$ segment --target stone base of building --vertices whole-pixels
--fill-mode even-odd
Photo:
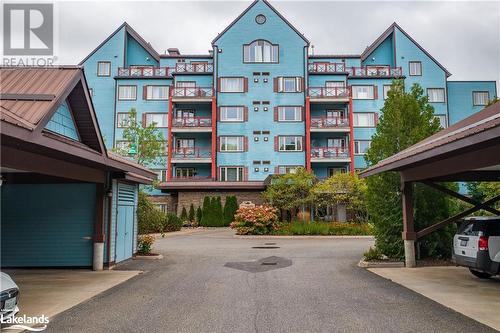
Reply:
[[[263,204],[264,202],[260,191],[241,190],[229,191],[219,190],[221,191],[205,191],[201,190],[197,191],[189,190],[184,191],[180,190],[178,192],[169,194],[173,203],[173,210],[180,214],[184,206],[187,211],[192,203],[195,209],[199,206],[202,206],[205,196],[220,196],[224,206],[226,196],[236,196],[238,203],[239,204],[245,201],[250,201],[255,204]]]
[[[154,205],[158,205],[160,210],[164,212],[175,212],[176,207],[177,197],[172,195],[157,195],[155,196],[148,196],[148,198]]]

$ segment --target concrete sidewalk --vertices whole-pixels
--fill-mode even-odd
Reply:
[[[390,280],[427,297],[441,304],[495,329],[500,331],[500,281],[499,277],[488,280],[482,280],[475,277],[469,273],[468,268],[448,266],[446,267],[397,268],[372,268],[368,270],[380,276]]]
[[[20,291],[19,305],[20,311],[17,316],[25,314],[28,316],[39,316],[43,314],[51,319],[55,315],[64,311],[88,299],[133,277],[140,273],[140,271],[116,271],[114,270],[97,272],[88,270],[80,269],[69,270],[67,269],[5,269],[4,272],[10,275],[19,287]]]

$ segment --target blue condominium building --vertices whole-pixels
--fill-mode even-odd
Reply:
[[[164,156],[150,167],[157,171],[161,184],[151,194],[156,203],[177,211],[193,203],[196,207],[206,195],[221,195],[236,194],[240,200],[260,201],[259,194],[265,187],[270,175],[293,172],[298,167],[304,167],[322,179],[338,172],[351,172],[365,168],[364,153],[368,149],[377,124],[379,114],[393,79],[404,79],[407,90],[416,82],[422,86],[443,127],[450,125],[482,109],[487,102],[496,97],[496,81],[449,81],[449,71],[395,22],[359,55],[311,54],[309,40],[266,0],[256,0],[211,42],[212,48],[207,54],[187,55],[174,48],[169,48],[168,53],[160,54],[125,22],[82,61],[100,126],[107,147],[128,150],[130,143],[123,140],[123,129],[129,121],[129,110],[136,108],[138,121],[145,126],[155,123],[164,136]]]

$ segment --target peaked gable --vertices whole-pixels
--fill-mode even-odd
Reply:
[[[114,36],[123,29],[125,29],[126,33],[129,35],[147,51],[151,55],[152,59],[153,57],[158,63],[160,58],[159,54],[155,51],[151,44],[146,41],[126,22],[124,22],[91,52],[78,64],[82,65],[95,53]]]
[[[229,30],[258,3],[261,2],[263,3],[271,10],[289,26],[292,30],[296,32],[299,37],[303,39],[308,46],[310,43],[308,39],[297,29],[276,9],[266,0],[256,0],[248,7],[220,33],[218,34],[212,42],[212,45],[215,45],[218,40]]]
[[[375,50],[378,47],[390,36],[394,36],[396,29],[406,36],[409,40],[423,52],[445,72],[447,77],[452,74],[442,65],[428,52],[419,44],[405,31],[395,22],[394,22],[369,46],[365,50],[361,55],[361,60],[363,61],[371,55]]]
[[[49,121],[45,127],[45,129],[59,134],[74,140],[76,141],[80,141],[79,135],[76,126],[72,113],[70,109],[67,101],[64,101],[58,108]]]

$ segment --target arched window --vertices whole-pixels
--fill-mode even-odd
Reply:
[[[244,46],[244,62],[249,63],[277,63],[279,58],[279,46],[271,43],[265,40],[256,40],[249,44]]]

